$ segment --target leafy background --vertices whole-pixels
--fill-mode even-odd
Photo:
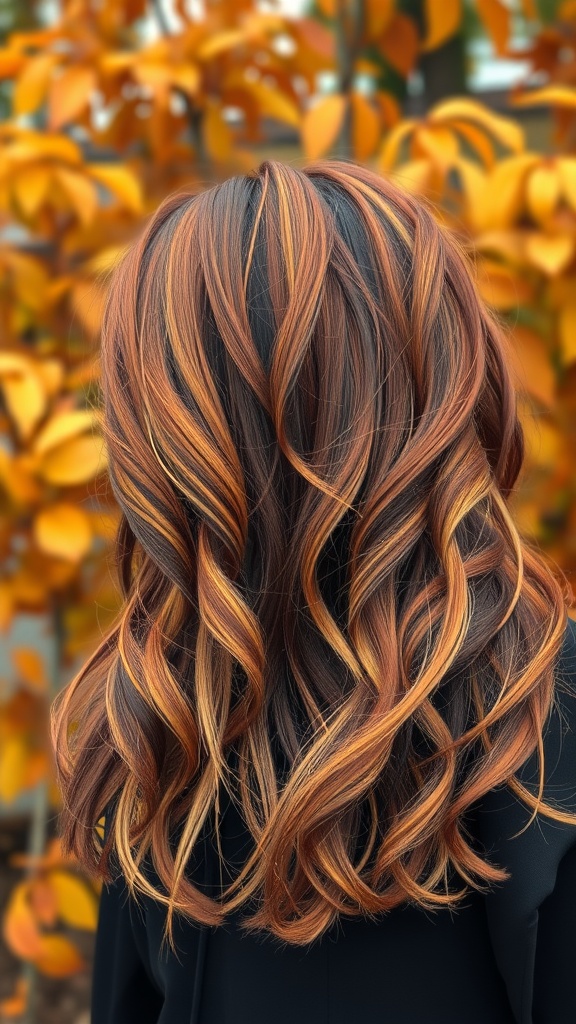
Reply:
[[[470,255],[483,294],[506,321],[528,443],[526,471],[514,505],[519,522],[570,580],[576,566],[576,482],[573,457],[576,426],[576,1],[564,0],[318,0],[309,6],[251,0],[63,0],[59,3],[0,4],[0,582],[0,631],[9,668],[0,685],[0,896],[3,900],[0,996],[0,1021],[87,1023],[90,961],[99,887],[62,857],[55,829],[60,799],[54,783],[47,729],[47,710],[55,691],[68,681],[117,611],[118,595],[109,550],[119,515],[108,483],[100,430],[98,333],[108,274],[120,254],[167,192],[194,182],[202,185],[253,167],[271,153],[298,163],[331,153],[360,160],[433,200],[438,216],[456,231]],[[471,96],[468,89],[471,41],[487,39],[495,58],[518,63],[521,75],[507,94]],[[24,619],[41,623],[42,645],[16,626]]]

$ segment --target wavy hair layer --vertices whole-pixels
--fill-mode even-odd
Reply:
[[[566,624],[566,596],[539,553],[521,539],[506,504],[523,462],[523,443],[501,327],[482,304],[461,247],[422,203],[368,170],[343,162],[319,162],[302,171],[268,160],[257,171],[206,190],[167,197],[114,272],[102,330],[104,420],[112,486],[122,511],[116,551],[124,605],[112,629],[52,706],[52,735],[64,805],[60,820],[63,845],[91,872],[108,879],[113,849],[132,890],[164,902],[171,942],[174,911],[216,925],[233,909],[255,906],[244,927],[266,929],[292,943],[305,943],[320,935],[339,915],[377,914],[409,900],[430,908],[455,904],[468,889],[508,877],[473,848],[465,814],[490,788],[506,782],[532,809],[573,824],[575,817],[544,803],[543,727],[554,698],[554,669]],[[186,869],[204,827],[217,816],[223,786],[237,803],[255,842],[243,869],[217,899],[193,884]],[[540,791],[532,794],[514,775],[536,749],[540,765]],[[97,843],[95,827],[111,798],[117,798],[105,845]],[[153,884],[142,865],[149,854],[161,885]],[[465,884],[455,892],[447,884],[451,871]]]

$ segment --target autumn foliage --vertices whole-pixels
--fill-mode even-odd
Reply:
[[[69,930],[95,927],[98,888],[61,859],[57,841],[47,842],[46,815],[58,808],[47,738],[47,704],[116,612],[118,595],[108,555],[117,520],[99,428],[98,334],[108,271],[145,219],[169,191],[254,166],[279,133],[300,144],[303,159],[334,153],[368,162],[434,202],[438,215],[454,228],[475,264],[482,293],[510,324],[510,351],[523,391],[522,405],[528,442],[528,473],[515,505],[521,524],[567,573],[576,568],[576,479],[572,460],[576,416],[576,62],[564,60],[576,47],[576,2],[559,3],[555,22],[540,25],[537,0],[518,1],[515,14],[532,28],[532,42],[522,55],[547,83],[531,90],[529,79],[509,97],[512,107],[547,106],[554,122],[554,152],[530,152],[520,120],[500,115],[468,96],[447,97],[419,118],[403,118],[401,84],[425,54],[444,44],[460,28],[464,0],[426,0],[420,22],[395,0],[318,0],[306,17],[288,18],[269,3],[265,11],[253,0],[209,0],[195,17],[183,0],[170,5],[142,0],[63,0],[57,23],[9,36],[0,54],[0,78],[10,95],[12,116],[0,126],[0,475],[2,576],[0,580],[0,626],[5,632],[21,612],[44,616],[54,649],[49,665],[28,647],[12,650],[13,675],[0,696],[0,800],[8,804],[32,787],[40,793],[37,828],[43,847],[22,855],[23,878],[13,891],[4,915],[4,940],[18,957],[49,975],[64,976],[84,967]],[[477,0],[477,13],[498,54],[519,56],[510,50],[511,14],[505,0]],[[28,991],[23,981],[2,1009],[14,1016],[24,1011]],[[332,74],[330,91],[318,90],[319,75]]]

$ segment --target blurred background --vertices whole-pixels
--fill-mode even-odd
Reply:
[[[0,1021],[42,1024],[89,1024],[90,965],[99,889],[62,856],[56,835],[57,796],[47,734],[47,710],[55,692],[71,678],[106,629],[119,604],[110,546],[118,519],[99,431],[99,326],[108,275],[120,253],[167,193],[192,183],[206,185],[274,156],[299,164],[324,155],[352,157],[431,199],[439,217],[457,232],[469,253],[483,294],[507,324],[528,447],[525,475],[513,504],[521,527],[572,580],[576,556],[576,0],[160,0],[0,0],[0,918]]]

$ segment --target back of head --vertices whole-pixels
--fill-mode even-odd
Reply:
[[[132,887],[160,900],[209,924],[258,896],[258,911],[247,922],[296,943],[314,939],[340,914],[378,913],[409,899],[430,907],[453,903],[461,893],[446,891],[448,869],[476,887],[506,875],[475,852],[466,835],[465,814],[490,788],[507,781],[534,809],[540,804],[513,776],[537,746],[554,693],[554,669],[567,619],[563,591],[538,552],[521,539],[506,504],[523,462],[522,436],[501,327],[482,304],[460,246],[420,201],[368,170],[343,162],[322,162],[300,170],[269,160],[256,171],[201,192],[168,196],[115,271],[103,324],[102,359],[105,427],[111,482],[122,512],[117,551],[125,602],[115,626],[53,706],[53,736],[64,802],[62,839],[88,869],[104,875],[112,846]],[[211,900],[186,877],[186,864],[224,786],[238,803],[254,839],[254,852],[223,900]],[[113,796],[119,797],[103,853],[94,838],[94,825]],[[139,866],[148,851],[167,894],[154,887]],[[166,837],[177,823],[181,829],[175,853]]]

